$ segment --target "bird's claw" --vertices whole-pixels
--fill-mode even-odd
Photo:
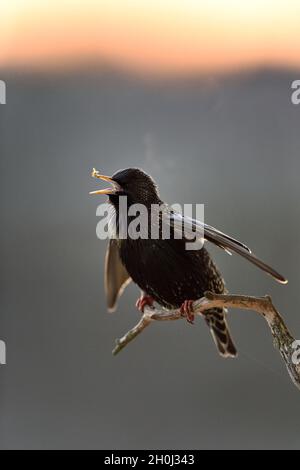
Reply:
[[[144,312],[144,308],[147,306],[153,307],[154,300],[151,296],[147,295],[143,295],[137,300],[136,304],[136,308],[137,307],[139,311]]]
[[[184,301],[180,308],[180,312],[183,318],[184,316],[189,324],[194,324],[195,314],[194,316],[193,303],[195,301],[191,300],[187,300],[185,301]]]

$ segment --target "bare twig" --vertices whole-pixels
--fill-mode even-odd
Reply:
[[[290,333],[281,316],[274,306],[270,297],[256,297],[235,295],[215,294],[208,291],[203,298],[196,300],[193,304],[194,313],[200,316],[205,315],[205,311],[214,308],[237,308],[255,311],[263,316],[269,325],[274,341],[274,345],[279,351],[294,384],[300,389],[300,364],[293,360],[295,354],[295,350],[293,346],[295,339]],[[154,321],[164,321],[177,320],[183,318],[179,310],[168,310],[146,307],[141,319],[137,325],[135,326],[116,342],[116,346],[112,353],[116,355],[147,327]]]

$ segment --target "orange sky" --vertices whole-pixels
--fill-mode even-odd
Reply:
[[[1,0],[0,9],[0,65],[18,64],[51,65],[76,61],[86,58],[102,58],[110,61],[128,65],[144,70],[177,71],[229,69],[265,63],[269,64],[300,65],[300,0],[34,0]]]

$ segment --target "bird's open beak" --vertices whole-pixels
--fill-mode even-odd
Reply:
[[[108,188],[103,189],[90,192],[89,194],[92,195],[106,195],[113,194],[119,189],[119,185],[110,177],[109,176],[101,175],[94,167],[91,173],[92,177],[100,179],[106,181],[110,182],[112,186]]]

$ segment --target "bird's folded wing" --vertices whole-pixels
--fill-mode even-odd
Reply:
[[[117,300],[131,280],[130,276],[122,263],[119,254],[119,249],[118,244],[116,239],[110,239],[108,245],[106,253],[104,278],[106,295],[107,299],[107,303],[109,311],[114,311],[116,307]]]
[[[245,244],[222,232],[196,219],[191,218],[171,211],[173,220],[172,226],[178,227],[183,222],[185,233],[194,233],[194,237],[202,238],[218,246],[230,254],[234,252],[238,254],[270,275],[280,283],[285,284],[288,282],[286,278],[264,262],[257,258]]]

